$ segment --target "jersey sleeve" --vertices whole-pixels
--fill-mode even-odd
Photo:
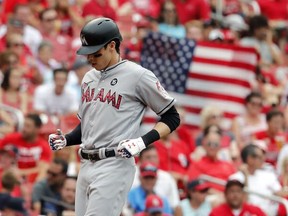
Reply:
[[[151,71],[147,70],[142,74],[142,75],[139,80],[136,87],[136,97],[143,103],[152,109],[157,115],[161,115],[163,114],[175,104],[175,99],[171,97],[168,93],[163,87],[157,78]]]

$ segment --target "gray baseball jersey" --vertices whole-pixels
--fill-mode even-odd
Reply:
[[[107,69],[102,73],[93,69],[86,73],[82,81],[82,102],[79,109],[78,116],[81,120],[82,144],[86,149],[91,149],[105,147],[117,147],[120,141],[124,139],[130,139],[139,137],[141,135],[139,129],[141,121],[145,112],[146,106],[150,107],[156,114],[160,115],[164,113],[175,104],[175,100],[166,92],[152,72],[144,68],[139,65],[129,61],[123,60]]]

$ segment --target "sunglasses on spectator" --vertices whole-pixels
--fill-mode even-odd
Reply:
[[[56,173],[50,170],[48,170],[47,173],[48,174],[52,176],[52,177],[56,177],[62,173]]]
[[[10,42],[9,47],[23,47],[24,45],[24,43],[11,43]]]
[[[42,20],[46,22],[51,22],[56,20],[56,17],[53,17],[44,19]]]
[[[210,148],[211,147],[215,148],[220,146],[220,143],[218,142],[207,142],[207,144]]]

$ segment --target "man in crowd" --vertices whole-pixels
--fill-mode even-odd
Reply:
[[[244,183],[234,179],[231,179],[227,181],[225,189],[225,196],[226,202],[214,208],[210,214],[210,216],[220,216],[218,215],[232,216],[236,215],[241,216],[251,215],[256,216],[264,216],[266,215],[259,207],[249,204],[245,202],[245,197],[246,195],[244,191]]]
[[[63,183],[66,177],[68,166],[67,162],[63,160],[59,159],[53,159],[55,160],[51,163],[47,172],[47,178],[43,180],[36,182],[36,183],[33,188],[32,195],[32,204],[33,210],[39,214],[45,214],[49,211],[51,206],[49,203],[50,199],[56,200],[60,200],[61,195],[61,191]]]
[[[27,179],[27,181],[32,183],[36,180],[43,179],[52,157],[52,154],[46,141],[39,136],[39,134],[42,124],[40,117],[36,114],[28,114],[25,118],[24,122],[24,126],[21,132],[12,133],[3,138],[2,142],[0,144],[0,149],[9,148],[9,145],[11,148],[16,147],[17,149],[17,162],[20,173],[22,175]]]

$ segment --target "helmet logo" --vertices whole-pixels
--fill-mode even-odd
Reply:
[[[83,45],[88,45],[88,44],[84,35],[82,34],[80,37],[82,44]]]

